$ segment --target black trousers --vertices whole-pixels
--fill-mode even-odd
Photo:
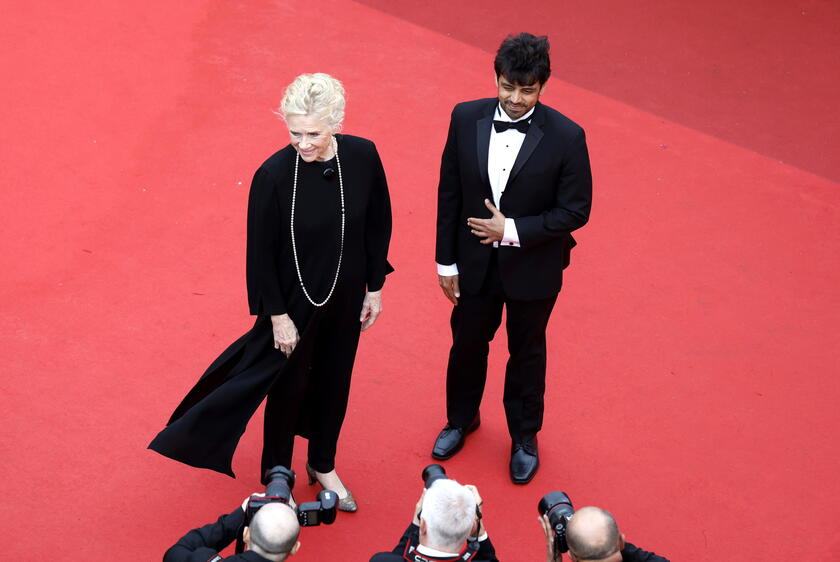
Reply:
[[[514,443],[533,438],[541,428],[543,420],[546,367],[546,327],[557,296],[546,299],[525,301],[510,299],[505,294],[499,273],[498,250],[494,249],[485,280],[478,295],[462,295],[453,310],[451,318],[453,341],[449,357],[446,383],[448,424],[457,427],[465,427],[478,413],[486,382],[489,346],[501,322],[503,307],[507,313],[506,323],[509,357],[505,373],[504,404],[509,433]]]
[[[314,470],[324,473],[334,470],[338,439],[347,409],[353,367],[360,336],[359,314],[362,300],[356,293],[348,294],[337,292],[326,307],[317,313],[308,329],[314,332],[307,344],[310,348],[303,351],[309,358],[302,375],[277,381],[267,394],[264,422],[264,441],[261,465],[263,475],[267,469],[279,465],[291,467],[295,433],[308,438],[308,462]]]

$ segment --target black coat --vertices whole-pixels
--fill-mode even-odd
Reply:
[[[269,158],[255,173],[248,205],[248,237],[246,266],[249,308],[252,315],[278,315],[288,312],[299,327],[304,325],[311,308],[300,289],[292,253],[290,220],[292,184],[296,151],[289,145]],[[386,260],[391,230],[390,202],[384,170],[376,148],[371,141],[355,136],[337,135],[345,189],[345,201],[347,212],[344,253],[341,266],[340,284],[375,291],[381,289],[390,268]],[[323,300],[333,279],[338,251],[338,235],[340,205],[338,194],[339,179],[336,174],[331,181],[331,194],[315,194],[326,212],[308,225],[299,214],[306,209],[301,199],[309,194],[304,186],[299,186],[297,195],[296,244],[306,288],[316,301]],[[300,176],[307,167],[318,167],[317,163],[300,163]]]
[[[432,562],[437,561],[454,562],[462,560],[468,560],[472,562],[498,562],[493,545],[489,537],[479,543],[479,548],[471,558],[465,552],[458,558],[440,558],[417,554],[413,551],[419,543],[419,527],[412,523],[408,527],[393,550],[389,552],[382,552],[375,554],[369,562],[401,562],[419,560]]]
[[[580,126],[550,107],[537,103],[525,138],[500,201],[500,211],[508,218],[514,218],[521,244],[519,248],[499,247],[499,269],[506,296],[519,300],[545,299],[557,294],[562,286],[562,271],[568,265],[570,250],[576,244],[570,233],[587,222],[591,206],[592,180],[584,131]],[[442,158],[438,198],[436,258],[437,264],[458,264],[460,289],[467,294],[477,294],[484,280],[491,254],[491,246],[482,244],[467,226],[467,217],[489,218],[490,214],[484,203],[485,199],[493,200],[488,174],[488,154],[493,115],[499,101],[494,98],[460,103],[453,110],[447,139]]]
[[[163,558],[163,562],[214,562],[218,560],[253,562],[264,562],[268,560],[252,551],[248,551],[222,559],[218,553],[234,541],[242,528],[244,520],[244,511],[239,507],[231,513],[220,516],[217,521],[192,530],[185,535],[174,545],[167,550]]]
[[[266,408],[266,426],[292,443],[295,432],[311,438],[313,434],[334,449],[346,410],[352,368],[360,331],[359,316],[365,291],[380,290],[391,267],[386,260],[391,230],[390,202],[384,170],[373,142],[349,135],[337,135],[344,187],[346,222],[340,277],[328,305],[319,308],[310,304],[301,290],[293,255],[290,222],[294,166],[297,154],[290,145],[271,156],[255,173],[248,204],[247,282],[250,311],[258,317],[253,328],[226,349],[205,372],[175,410],[166,426],[148,447],[164,455],[193,466],[211,469],[233,476],[231,460],[239,440],[257,407],[269,393],[283,408]],[[326,182],[317,163],[300,163],[295,220],[296,245],[301,272],[310,295],[318,302],[327,295],[334,280],[339,253],[341,209],[337,176]],[[300,341],[289,359],[274,348],[270,316],[288,313],[299,331]],[[264,445],[263,470],[276,464],[289,464],[291,451],[276,451],[278,438]]]
[[[645,551],[628,542],[629,543],[625,543],[625,547],[621,552],[622,558],[624,562],[670,562],[667,558],[662,557],[652,552]]]

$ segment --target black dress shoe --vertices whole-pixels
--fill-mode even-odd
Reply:
[[[510,464],[510,473],[513,483],[518,484],[526,484],[532,480],[536,473],[539,466],[538,450],[536,436],[532,439],[518,443],[513,443]]]
[[[466,428],[453,427],[447,424],[440,433],[435,442],[432,453],[433,458],[439,460],[447,460],[456,454],[463,446],[467,435],[477,429],[480,424],[480,418],[478,414]]]

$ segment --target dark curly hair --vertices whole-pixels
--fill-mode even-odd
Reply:
[[[502,42],[497,52],[494,62],[494,68],[497,77],[504,77],[510,82],[524,86],[533,84],[537,82],[541,85],[546,83],[551,73],[549,54],[550,44],[547,36],[538,37],[528,33],[521,33],[517,35],[510,35]]]

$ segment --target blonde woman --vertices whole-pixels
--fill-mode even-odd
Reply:
[[[254,175],[248,205],[247,284],[250,312],[257,317],[255,326],[216,359],[174,412],[166,428],[151,442],[150,449],[192,466],[212,469],[232,476],[231,459],[246,424],[262,401],[266,397],[262,473],[279,464],[290,468],[295,434],[308,438],[307,471],[311,481],[338,492],[340,510],[356,511],[356,500],[334,470],[337,442],[346,411],[352,371],[360,333],[373,325],[381,311],[381,294],[386,274],[392,270],[387,260],[391,229],[390,201],[383,167],[374,144],[370,140],[340,133],[345,107],[344,89],[337,79],[322,73],[299,75],[287,88],[279,110],[288,130],[290,143],[266,160]]]

